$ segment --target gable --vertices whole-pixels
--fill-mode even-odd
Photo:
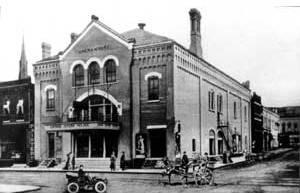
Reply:
[[[100,24],[93,22],[84,30],[81,34],[65,51],[61,58],[62,59],[70,55],[77,54],[82,54],[100,51],[106,51],[113,50],[119,48],[123,48],[132,49],[132,44],[127,42],[123,38],[112,32],[108,29],[101,26]]]

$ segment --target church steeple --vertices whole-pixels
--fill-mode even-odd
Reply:
[[[23,37],[22,44],[21,57],[19,63],[19,79],[24,79],[28,77],[27,70],[27,61],[25,51],[24,36]]]

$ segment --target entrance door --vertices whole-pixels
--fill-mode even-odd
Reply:
[[[53,133],[48,133],[48,149],[49,147],[48,152],[48,157],[50,158],[54,158],[55,148],[55,134]]]
[[[151,153],[151,157],[156,158],[161,157],[165,157],[166,155],[166,133],[165,129],[152,129],[154,130],[150,130],[150,143]]]

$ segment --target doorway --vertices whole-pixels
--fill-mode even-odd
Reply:
[[[48,157],[50,158],[54,158],[55,152],[55,133],[48,133]]]
[[[154,158],[158,158],[165,157],[166,155],[166,133],[165,129],[152,129],[154,130],[149,130],[150,137],[150,141],[151,157]]]

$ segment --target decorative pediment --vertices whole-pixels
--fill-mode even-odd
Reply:
[[[65,50],[63,56],[62,54],[61,59],[63,59],[69,54],[73,51],[75,51],[77,55],[78,54],[89,54],[93,52],[99,52],[114,49],[115,44],[120,44],[127,48],[128,49],[132,49],[132,43],[128,43],[128,41],[116,32],[112,30],[100,22],[98,21],[93,21],[93,22],[88,25],[88,26],[70,46]]]

